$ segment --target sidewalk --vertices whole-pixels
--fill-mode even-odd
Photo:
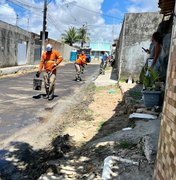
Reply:
[[[26,71],[24,72],[31,71],[37,71],[37,69],[39,65],[38,64],[36,65],[22,65],[10,67],[0,68],[0,76],[12,74],[15,74],[21,71]],[[63,66],[67,63],[70,63],[68,62],[63,62],[58,66]]]
[[[95,81],[96,82],[94,82],[96,86],[104,86],[117,85],[117,81],[118,83],[117,78],[116,71],[112,70],[112,71],[111,73],[111,68],[110,70],[106,70],[106,73],[103,75],[99,75]]]
[[[37,65],[20,65],[22,66],[17,66],[2,68],[0,68],[0,76],[3,75],[14,74],[19,72],[20,71],[25,71],[34,70],[39,66]]]

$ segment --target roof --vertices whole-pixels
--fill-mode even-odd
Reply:
[[[174,12],[175,2],[175,0],[159,0],[158,4],[160,9],[161,9],[160,13],[166,15],[164,16],[170,15]]]

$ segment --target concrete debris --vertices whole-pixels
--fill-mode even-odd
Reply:
[[[111,170],[114,169],[114,167],[115,161],[119,161],[121,162],[130,164],[139,166],[139,162],[131,161],[133,160],[126,159],[119,157],[113,156],[110,156],[106,157],[104,161],[104,165],[102,175],[102,180],[107,180],[112,179],[112,176],[117,176],[118,174],[119,173],[115,173]],[[118,167],[117,168],[118,170]]]
[[[158,116],[160,114],[157,112],[150,111],[145,108],[140,108],[136,110],[136,113],[142,113],[154,115]]]
[[[130,113],[129,119],[137,118],[138,119],[146,119],[150,120],[153,119],[157,119],[157,116],[149,114],[141,113],[132,113],[131,115]]]
[[[140,142],[142,147],[141,147],[148,162],[151,163],[153,162],[152,157],[152,155],[155,153],[154,150],[155,152],[154,147],[152,139],[153,140],[152,136],[151,138],[150,135],[147,135],[143,137],[141,141],[142,142]]]
[[[126,127],[128,128],[124,128],[122,129],[123,131],[132,130],[132,128],[130,127]]]

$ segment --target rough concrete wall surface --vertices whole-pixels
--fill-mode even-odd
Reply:
[[[53,49],[55,49],[59,51],[62,56],[64,60],[69,60],[70,58],[70,53],[74,48],[75,50],[75,48],[63,43],[56,41],[52,39],[48,39],[50,40],[46,41],[46,45],[47,44],[49,43],[53,45]]]
[[[66,44],[64,44],[64,51],[63,55],[64,53],[63,58],[66,60],[70,60],[70,57],[71,51],[77,49]]]
[[[122,47],[123,40],[124,26],[124,22],[123,22],[119,37],[119,40],[117,44],[116,43],[115,58],[115,62],[117,70],[117,78],[119,79],[120,78],[121,68],[121,61]]]
[[[32,65],[36,63],[34,58],[36,43],[39,45],[36,47],[41,47],[41,42],[38,44],[36,38],[39,39],[39,35],[24,30],[20,28],[1,21],[0,22],[0,67],[7,67],[20,65],[18,63],[18,57],[20,57],[18,49],[19,45],[19,43],[25,42],[26,46],[26,58],[24,62],[29,65]],[[70,53],[74,48],[70,46],[52,39],[48,39],[45,43],[47,44],[50,43],[53,45],[53,49],[55,49],[59,51],[65,60],[70,58]],[[20,52],[20,54],[23,53],[24,52]]]
[[[11,25],[8,24],[1,21],[0,22],[0,61],[0,67],[5,67],[18,65],[18,61],[17,57],[18,53],[18,43],[20,43],[23,41],[24,41],[29,45],[31,42],[31,35],[30,33],[19,28],[15,26]],[[27,49],[26,63],[31,62],[32,51],[29,49]],[[27,47],[30,48],[30,46]]]
[[[145,63],[147,57],[146,52],[142,51],[142,47],[146,48],[148,49],[150,45],[152,34],[157,30],[158,26],[162,19],[162,15],[161,15],[157,13],[131,13],[125,15],[124,27],[124,36],[123,45],[121,48],[122,53],[120,61],[121,61],[121,74],[124,75],[129,75],[131,74],[135,76],[135,74],[139,74],[141,70],[141,68]]]
[[[163,116],[161,122],[161,128],[159,141],[157,157],[154,175],[155,180],[175,180],[176,178],[176,87],[176,35],[176,19],[174,19],[174,26],[173,24],[171,43],[170,56],[167,73],[167,84],[165,93],[165,97],[163,109]]]

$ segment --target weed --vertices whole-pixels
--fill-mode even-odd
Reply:
[[[90,83],[87,88],[87,91],[93,91],[97,88],[96,87],[94,83]]]
[[[120,79],[119,82],[124,83],[126,82],[126,79]]]
[[[119,145],[120,148],[124,149],[128,149],[132,148],[135,144],[130,141],[121,141]]]
[[[98,131],[102,128],[105,123],[105,121],[103,119],[99,124],[97,130]]]
[[[140,100],[142,98],[142,94],[141,91],[134,90],[130,90],[129,92],[129,96],[130,96],[136,100]]]

